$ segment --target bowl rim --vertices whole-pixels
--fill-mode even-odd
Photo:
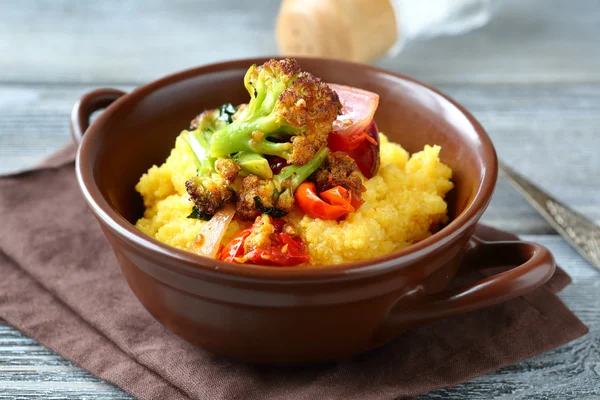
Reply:
[[[127,103],[133,104],[155,90],[195,76],[240,68],[244,69],[255,63],[261,63],[271,58],[283,58],[276,56],[265,56],[217,62],[173,73],[138,87],[114,102],[87,129],[78,148],[76,159],[76,177],[81,191],[90,209],[97,218],[119,237],[139,250],[153,253],[163,259],[162,266],[191,277],[211,275],[287,282],[312,281],[326,279],[354,279],[377,275],[404,267],[457,239],[474,226],[489,204],[495,187],[498,171],[497,155],[491,140],[481,125],[470,112],[449,96],[427,84],[405,75],[374,66],[333,59],[306,57],[295,57],[301,65],[303,61],[337,64],[340,69],[347,66],[356,67],[408,81],[435,93],[445,99],[464,115],[476,132],[481,142],[483,168],[479,185],[471,203],[461,213],[442,229],[429,237],[404,249],[370,259],[342,264],[304,267],[278,267],[230,263],[205,257],[170,246],[142,233],[108,204],[95,182],[90,149],[100,132],[99,126],[110,117],[114,110]]]

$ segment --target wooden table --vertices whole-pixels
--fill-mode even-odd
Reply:
[[[180,69],[223,59],[276,53],[272,32],[278,0],[254,2],[184,0],[176,2],[162,1],[106,0],[102,1],[26,0],[0,2],[0,173],[33,164],[69,141],[68,114],[73,101],[91,88],[110,86],[127,89]],[[501,158],[544,188],[599,223],[600,217],[600,9],[596,0],[507,0],[492,23],[477,31],[461,37],[437,39],[410,45],[398,59],[379,61],[386,68],[405,73],[441,88],[469,108],[488,130]],[[502,178],[484,221],[550,247],[559,263],[575,280],[560,296],[591,329],[588,335],[553,351],[475,379],[457,387],[424,395],[423,399],[494,399],[523,398],[600,399],[600,273],[580,258]],[[131,399],[126,393],[96,378],[9,327],[0,323],[0,399],[28,398],[53,399]],[[245,2],[247,10],[238,7]]]

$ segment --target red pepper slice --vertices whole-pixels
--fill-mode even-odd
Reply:
[[[338,205],[343,206],[348,208],[349,213],[353,212],[361,206],[364,202],[364,200],[353,196],[348,190],[341,186],[337,186],[326,191],[319,193],[319,197],[320,197],[328,202],[333,205]]]
[[[351,202],[352,197],[350,192],[342,186],[337,186],[320,193],[319,192],[319,197],[327,201],[332,205],[337,205],[347,207]]]
[[[311,182],[303,182],[296,191],[295,196],[296,203],[305,214],[312,218],[318,218],[326,220],[336,220],[356,210],[352,204],[351,194],[345,188],[338,186],[321,193],[321,197],[317,195],[315,184]],[[326,199],[329,203],[323,201],[322,197]]]

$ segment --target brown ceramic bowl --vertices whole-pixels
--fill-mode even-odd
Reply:
[[[525,294],[545,282],[554,273],[554,262],[548,250],[539,245],[523,242],[486,243],[472,237],[476,224],[490,201],[497,176],[497,161],[492,143],[478,122],[456,102],[436,90],[405,76],[368,66],[338,61],[306,58],[298,60],[302,67],[329,82],[352,85],[378,93],[381,99],[375,119],[380,129],[411,152],[419,150],[426,144],[442,144],[441,159],[454,170],[455,189],[449,195],[451,222],[439,232],[407,249],[367,261],[312,268],[279,268],[232,264],[202,257],[170,247],[142,234],[133,225],[143,212],[142,200],[133,187],[150,166],[164,162],[180,132],[199,111],[227,102],[238,103],[248,101],[242,81],[245,72],[252,63],[262,63],[265,59],[248,59],[209,65],[175,74],[141,87],[128,94],[112,89],[101,89],[83,96],[72,111],[72,133],[80,144],[76,168],[78,181],[85,198],[113,248],[124,275],[136,296],[152,315],[168,328],[188,341],[213,352],[249,362],[276,364],[304,364],[344,358],[382,345],[406,330],[429,321],[488,306]],[[445,289],[465,256],[485,259],[497,256],[518,266],[512,269],[457,289]],[[106,110],[88,127],[91,113],[108,106]]]

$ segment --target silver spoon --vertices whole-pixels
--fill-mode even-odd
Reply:
[[[600,270],[600,228],[591,221],[554,198],[545,192],[528,180],[504,164],[500,162],[499,167],[500,171],[509,181],[549,223],[556,231],[588,261],[597,269]]]

